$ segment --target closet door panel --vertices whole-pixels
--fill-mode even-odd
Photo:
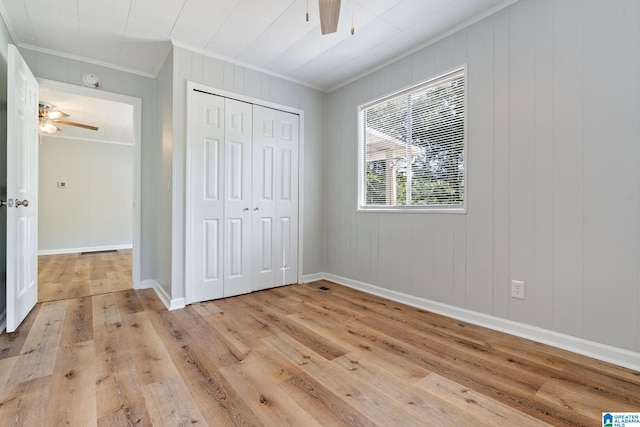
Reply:
[[[229,278],[234,278],[241,277],[244,271],[243,260],[244,258],[243,253],[246,248],[246,246],[243,241],[243,226],[244,221],[240,218],[230,218],[227,222],[228,226],[226,235],[229,246],[229,262],[227,276]]]
[[[209,219],[204,221],[204,236],[205,241],[204,250],[204,260],[205,264],[204,277],[205,280],[212,280],[219,281],[221,278],[220,248],[222,244],[220,225],[220,221],[217,219]]]
[[[252,105],[231,99],[225,99],[225,159],[224,244],[224,297],[247,293],[252,291],[251,273],[251,208],[252,126]]]
[[[279,270],[278,285],[297,283],[298,269],[298,167],[299,133],[299,115],[278,111],[276,131],[277,140],[276,149],[276,204],[277,208],[276,235],[276,247],[277,265]]]
[[[192,97],[189,148],[189,171],[190,181],[189,196],[191,211],[190,249],[189,254],[190,270],[188,303],[223,297],[222,257],[223,251],[223,234],[222,227],[224,211],[223,189],[224,181],[223,169],[224,149],[224,98],[206,94],[194,92]]]
[[[274,236],[275,232],[276,208],[276,177],[275,164],[277,140],[276,135],[277,111],[272,109],[253,105],[253,169],[252,192],[253,205],[252,218],[252,248],[253,290],[260,290],[276,286],[276,257]]]

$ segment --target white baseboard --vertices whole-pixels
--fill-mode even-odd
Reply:
[[[153,288],[157,295],[160,299],[167,309],[169,309],[170,305],[171,305],[169,296],[163,288],[154,280],[153,281]]]
[[[163,287],[158,284],[155,280],[148,280],[147,282],[154,282],[152,287],[160,299],[168,310],[170,311],[183,308],[186,306],[186,298],[179,298],[171,299],[170,297]]]
[[[317,273],[313,274],[303,275],[303,283],[308,283],[316,281],[325,279],[326,275],[325,273]]]
[[[90,247],[72,248],[66,248],[43,250],[39,250],[37,255],[51,255],[66,254],[88,252],[94,252],[110,250],[115,250],[132,249],[131,243],[126,245],[119,245],[97,246]]]
[[[180,309],[182,309],[186,307],[186,299],[184,298],[176,298],[171,300],[168,309],[170,311]]]
[[[631,369],[640,371],[640,353],[627,350],[560,333],[534,326],[473,311],[382,288],[377,286],[328,273],[311,274],[312,281],[324,279],[358,290],[456,319],[559,348]]]

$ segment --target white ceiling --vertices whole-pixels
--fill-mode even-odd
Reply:
[[[460,27],[515,2],[517,0],[352,0],[342,0],[338,31],[330,35],[321,36],[318,14],[318,0],[0,0],[0,8],[13,39],[18,46],[85,60],[151,77],[156,77],[170,47],[170,40],[184,47],[264,71],[323,90],[331,90],[376,67],[441,37]],[[356,35],[350,34],[352,11]],[[304,20],[308,4],[310,21]]]

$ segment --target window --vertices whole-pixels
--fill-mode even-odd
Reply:
[[[463,211],[465,207],[465,171],[466,132],[465,67],[454,71],[403,91],[359,107],[359,180],[359,210],[450,210]]]

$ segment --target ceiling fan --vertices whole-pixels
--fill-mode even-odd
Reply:
[[[321,31],[322,35],[333,33],[337,31],[340,10],[341,4],[341,0],[319,0],[319,15],[321,26]],[[351,34],[353,35],[355,30],[352,21]],[[309,21],[309,13],[307,11],[306,20]],[[352,1],[352,16],[353,14],[353,0]],[[307,9],[308,11],[308,3],[307,5]],[[353,15],[352,20],[353,22]]]
[[[65,120],[64,119],[71,116],[59,110],[52,104],[45,101],[39,101],[39,130],[45,133],[51,133],[63,130],[59,125],[65,125],[78,127],[90,130],[96,131],[100,128],[93,126]]]

